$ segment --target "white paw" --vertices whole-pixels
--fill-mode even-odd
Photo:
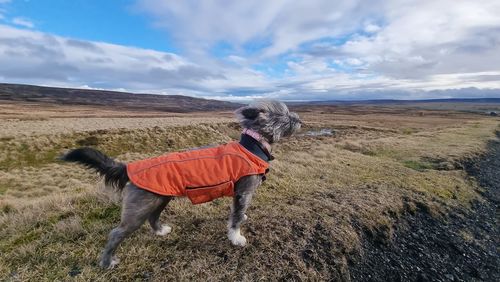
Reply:
[[[115,267],[120,261],[118,258],[114,257],[113,257],[109,266],[108,269],[111,269]]]
[[[242,235],[241,234],[239,229],[234,229],[230,228],[228,231],[228,237],[232,244],[236,246],[241,246],[241,247],[245,246],[247,241],[245,237]]]
[[[172,229],[173,228],[167,225],[162,225],[162,228],[160,230],[156,231],[155,230],[155,234],[160,236],[164,236],[170,233]]]
[[[243,220],[244,221],[246,221],[248,218],[249,217],[245,214],[244,213]]]
[[[111,260],[107,266],[104,262],[105,261],[101,261],[99,264],[102,268],[109,269],[111,269],[115,267],[120,261],[117,257],[113,256],[111,259]]]

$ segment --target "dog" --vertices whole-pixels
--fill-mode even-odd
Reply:
[[[254,102],[235,111],[236,116],[243,129],[240,140],[219,146],[167,154],[159,157],[125,164],[116,161],[97,150],[87,147],[71,150],[60,158],[65,161],[78,163],[94,170],[103,177],[107,186],[121,190],[123,195],[120,224],[109,233],[107,244],[102,253],[99,265],[104,268],[113,268],[119,261],[114,254],[119,244],[136,230],[147,220],[155,233],[161,237],[171,232],[171,227],[160,223],[159,216],[173,198],[179,196],[187,196],[194,204],[206,202],[222,196],[232,196],[233,198],[228,224],[227,236],[233,245],[246,246],[246,239],[241,233],[241,224],[248,218],[245,213],[257,188],[265,179],[269,163],[274,158],[271,154],[271,146],[282,138],[290,136],[300,129],[302,122],[297,114],[289,111],[285,103],[270,100]]]

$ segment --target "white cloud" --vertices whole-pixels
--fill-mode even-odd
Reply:
[[[168,30],[177,40],[189,50],[188,55],[210,57],[209,50],[219,42],[225,42],[235,47],[235,54],[226,58],[242,68],[249,68],[252,64],[278,60],[278,55],[292,52],[294,59],[288,61],[282,78],[269,77],[263,69],[255,88],[264,88],[273,93],[278,89],[288,87],[287,94],[317,92],[333,94],[340,90],[379,91],[386,89],[411,90],[426,90],[467,87],[488,88],[500,88],[500,83],[481,73],[500,71],[500,1],[408,0],[373,1],[368,5],[362,1],[335,1],[327,0],[295,1],[233,1],[213,0],[200,3],[193,0],[183,1],[161,0],[138,0],[138,7],[153,16],[157,25]],[[245,45],[256,41],[264,42],[264,48],[249,56],[245,54]],[[241,83],[248,87],[252,86],[236,77],[223,82],[236,86]],[[470,79],[470,77],[482,77],[482,79]]]
[[[358,37],[351,40],[337,50],[341,52],[370,62],[370,69],[375,72],[398,78],[423,77],[434,74],[489,71],[500,70],[500,5],[499,1],[393,1],[384,13],[387,24],[371,37]]]
[[[376,1],[367,5],[348,0],[337,1],[325,0],[315,0],[301,1],[281,0],[269,1],[265,0],[247,1],[234,1],[212,0],[200,2],[193,0],[182,1],[164,0],[139,0],[139,8],[155,17],[157,25],[168,29],[176,38],[191,48],[205,48],[219,41],[226,41],[239,46],[254,40],[270,40],[270,45],[266,50],[265,55],[272,56],[296,48],[301,43],[323,37],[339,35],[347,31],[353,31],[361,26],[360,22],[363,16],[369,16],[376,13],[377,7]]]
[[[379,31],[380,31],[381,27],[375,24],[370,23],[366,23],[364,27],[364,31],[368,33],[375,33]]]
[[[0,76],[3,81],[20,81],[45,84],[49,83],[61,85],[82,85],[86,84],[98,88],[108,88],[124,87],[131,90],[149,89],[153,88],[158,89],[173,87],[190,88],[194,82],[198,82],[210,78],[224,78],[216,72],[191,63],[175,54],[97,42],[83,41],[51,35],[44,33],[14,28],[0,24]]]
[[[299,62],[290,61],[287,64],[290,70],[294,72],[294,73],[303,77],[305,75],[319,74],[324,75],[332,71],[324,60],[319,60],[314,58],[308,57],[309,58],[304,58]]]
[[[16,17],[12,19],[12,23],[16,25],[28,28],[34,28],[35,26],[33,22],[28,19],[19,17]]]

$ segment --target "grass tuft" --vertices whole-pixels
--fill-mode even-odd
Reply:
[[[120,218],[120,206],[116,205],[112,206],[108,206],[100,207],[95,208],[88,213],[87,213],[83,219],[83,226],[86,227],[90,227],[93,225],[100,223],[104,221],[112,221],[116,222],[116,220]]]
[[[435,169],[435,167],[430,163],[419,161],[412,160],[408,160],[403,162],[404,166],[418,171],[423,171],[429,169]]]

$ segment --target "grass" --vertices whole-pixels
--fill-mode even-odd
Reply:
[[[7,182],[8,183],[4,183],[0,184],[0,195],[6,194],[5,193],[11,185]]]
[[[477,184],[456,165],[461,160],[481,153],[487,140],[492,138],[500,120],[470,115],[438,115],[429,113],[412,117],[409,111],[381,113],[368,109],[364,115],[331,112],[322,108],[322,115],[313,109],[300,115],[313,128],[332,128],[337,133],[333,136],[296,136],[274,147],[275,160],[268,178],[258,191],[248,212],[249,219],[242,228],[250,243],[244,248],[232,247],[225,237],[225,226],[231,200],[226,198],[202,205],[192,206],[186,199],[175,199],[161,218],[173,226],[173,232],[164,238],[157,238],[146,224],[119,248],[120,265],[113,271],[102,271],[97,266],[97,260],[109,231],[118,224],[120,215],[119,196],[98,187],[95,175],[75,165],[59,163],[45,156],[80,144],[96,147],[122,160],[132,160],[180,149],[227,141],[237,137],[240,129],[233,123],[198,123],[190,125],[137,128],[110,128],[104,130],[30,136],[0,141],[0,151],[11,154],[10,163],[0,168],[0,280],[184,280],[334,280],[349,279],[349,266],[364,254],[360,243],[366,236],[382,244],[389,244],[397,221],[407,213],[425,212],[437,217],[444,217],[450,208],[467,209],[471,201],[480,198]],[[13,156],[21,156],[21,162]]]
[[[406,160],[408,161],[404,161],[403,163],[405,167],[411,168],[418,171],[422,171],[428,169],[435,169],[435,167],[433,164],[426,162],[411,160]]]
[[[413,128],[403,128],[402,130],[401,128],[401,133],[405,135],[410,135],[416,132],[415,131]]]
[[[196,125],[163,128],[159,127],[148,128],[137,130],[118,129],[100,130],[87,132],[49,136],[34,136],[11,140],[0,140],[0,170],[28,167],[38,167],[55,162],[58,156],[66,150],[80,146],[91,146],[104,151],[108,154],[115,157],[125,152],[159,153],[206,145],[212,143],[221,143],[229,140],[226,134],[220,134],[231,130],[231,124],[200,124]]]
[[[98,224],[103,221],[119,218],[120,214],[120,208],[117,204],[113,206],[99,207],[91,210],[91,212],[86,215],[82,220],[82,226],[87,228],[90,227],[90,229],[93,225]]]

